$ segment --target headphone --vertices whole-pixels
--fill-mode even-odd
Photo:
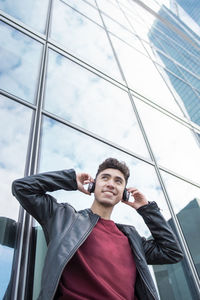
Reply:
[[[126,188],[125,187],[123,194],[123,198],[122,196],[123,201],[129,201],[129,198],[130,194]],[[93,193],[95,189],[95,180],[94,182],[90,182],[88,186],[88,191],[91,193]]]

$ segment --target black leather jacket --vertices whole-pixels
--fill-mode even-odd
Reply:
[[[89,208],[78,212],[70,205],[66,203],[58,203],[54,197],[46,193],[60,189],[69,190],[77,190],[76,175],[74,169],[66,170],[44,173],[26,177],[13,182],[12,189],[13,195],[18,199],[21,204],[42,226],[48,246],[42,277],[41,290],[38,300],[53,300],[59,283],[60,278],[65,266],[80,246],[86,239],[99,219],[99,216],[93,213]],[[182,252],[172,231],[169,226],[160,213],[158,206],[154,201],[137,210],[144,220],[152,234],[153,239],[147,240],[141,237],[133,226],[116,224],[121,231],[128,237],[135,260],[138,273],[135,288],[138,300],[157,300],[159,299],[147,264],[168,264],[178,262],[183,256]]]

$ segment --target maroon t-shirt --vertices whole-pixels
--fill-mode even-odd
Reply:
[[[136,277],[136,268],[135,263],[127,237],[119,230],[113,221],[100,218],[98,222],[89,236],[81,246],[64,269],[58,288],[58,300],[103,300],[107,299],[112,300],[134,300],[134,289]]]

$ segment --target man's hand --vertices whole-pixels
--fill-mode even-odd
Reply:
[[[141,207],[148,204],[148,202],[145,196],[139,191],[135,188],[127,188],[128,191],[134,198],[135,199],[134,202],[125,201],[121,201],[124,203],[136,209],[136,210]]]
[[[87,173],[77,173],[76,175],[76,179],[78,187],[78,190],[86,194],[91,195],[91,193],[83,187],[85,186],[83,185],[90,183],[88,182],[92,182],[95,180]]]

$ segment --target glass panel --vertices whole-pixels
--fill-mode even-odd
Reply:
[[[126,14],[130,23],[133,27],[140,38],[144,39],[144,40],[148,41],[148,34],[149,30],[154,22],[156,18],[142,7],[136,3],[132,2],[134,1],[129,1],[130,5],[126,6],[128,7],[128,12],[127,10]]]
[[[178,11],[178,15],[181,20],[185,23],[194,31],[199,35],[199,26],[198,26],[200,23],[199,15],[200,11],[199,1],[188,2],[187,0],[177,0],[176,2],[176,6]]]
[[[141,44],[140,40],[139,39],[134,33],[133,29],[127,29],[124,25],[124,24],[122,25],[116,21],[108,17],[103,15],[103,18],[105,22],[105,24],[108,30],[115,35],[116,35],[126,43],[127,43],[131,46],[132,46],[141,52],[144,52],[145,51]]]
[[[200,165],[200,150],[195,134],[186,127],[142,102],[137,99],[135,99],[144,126],[151,145],[155,154],[158,163],[175,172],[176,172],[185,177],[198,182],[200,181],[199,168],[196,167]]]
[[[175,75],[179,76],[180,78],[184,79],[183,73],[181,72],[180,68],[175,62],[165,55],[164,56],[161,52],[157,51],[154,53],[158,55],[156,55],[157,57],[157,61],[158,59],[160,64],[161,62],[162,66],[163,66],[172,72],[176,74]]]
[[[17,222],[19,209],[19,205],[16,199],[11,194],[11,185],[12,181],[23,176],[27,149],[28,137],[32,111],[19,104],[0,95],[0,118],[1,122],[0,131],[0,189],[1,193],[0,202],[0,277],[0,299],[2,299],[7,289],[10,280],[15,243],[17,230]]]
[[[180,18],[176,17],[172,14],[170,10],[162,8],[159,12],[159,16],[166,19],[169,24],[170,22],[171,26],[167,26],[167,23],[165,23],[161,22],[158,18],[151,28],[153,32],[155,29],[158,30],[160,36],[162,37],[162,32],[166,37],[165,41],[166,40],[171,40],[172,44],[176,44],[178,46],[174,53],[176,56],[175,52],[179,51],[180,49],[181,53],[184,48],[186,49],[185,53],[183,57],[183,59],[185,55],[188,51],[189,55],[193,54],[197,56],[197,60],[198,60],[199,54],[199,43],[200,39],[198,34],[197,36],[191,29],[191,27],[187,27],[183,22],[180,22]]]
[[[134,185],[144,193],[149,200],[156,200],[164,215],[168,220],[170,216],[161,188],[157,179],[155,171],[153,167],[145,163],[112,148],[98,141],[76,131],[47,117],[44,117],[43,122],[42,139],[40,161],[40,171],[56,170],[61,169],[65,166],[65,168],[74,168],[77,172],[81,172],[85,171],[90,173],[94,178],[99,163],[108,157],[115,157],[126,162],[131,171],[131,175],[128,186]],[[136,211],[120,202],[115,208],[112,218],[114,221],[127,224],[134,225],[140,233],[142,235],[148,238],[150,234],[148,229],[141,218]],[[51,193],[62,202],[68,202],[78,210],[91,206],[92,202],[92,198],[78,191],[67,192],[61,191]],[[184,290],[189,296],[190,293],[186,278],[179,264],[175,264],[174,271],[167,278],[169,282],[173,279],[177,286],[181,286],[184,282]],[[36,255],[42,251],[42,246],[40,243],[36,250]],[[39,289],[38,280],[34,285],[35,290]],[[52,143],[52,139],[56,136],[57,143]],[[176,299],[181,300],[184,298],[178,297]],[[39,269],[37,270],[41,270],[41,264]],[[177,278],[177,272],[179,276]],[[190,299],[193,299],[192,295]]]
[[[177,114],[183,116],[175,101],[169,89],[160,74],[159,71],[152,62],[151,60],[131,47],[114,37],[111,37],[120,62],[124,73],[130,87],[138,93],[145,97],[147,97],[153,101],[173,112]]]
[[[192,256],[198,273],[200,277],[200,237],[199,233],[200,223],[200,189],[192,185],[164,172],[161,172],[171,201],[180,224],[184,234],[186,241],[187,242]]]
[[[96,68],[117,79],[118,80],[122,80],[116,63],[114,58],[110,44],[104,29],[94,23],[72,9],[67,5],[57,0],[54,5],[52,20],[51,38],[60,43],[68,51],[74,55],[90,64]]]
[[[200,79],[199,79],[200,77],[198,77],[193,74],[185,69],[184,69],[181,67],[179,67],[184,76],[186,83],[187,81],[189,85],[190,84],[193,87],[199,90],[200,92]]]
[[[182,80],[181,80],[172,74],[168,72],[167,71],[167,75],[174,89],[179,96],[180,101],[181,101],[185,108],[190,119],[194,122],[200,125],[200,98],[198,94],[198,92],[191,88],[191,86],[187,84]]]
[[[39,74],[39,67],[42,51],[42,45],[31,38],[25,35],[11,27],[6,25],[2,22],[0,22],[0,54],[1,58],[0,71],[0,88],[6,91],[33,103],[35,99],[36,93],[36,87],[38,79]]]
[[[187,299],[194,300],[198,300],[199,296],[192,281],[192,275],[189,270],[185,261],[184,258],[180,263],[176,264],[162,265],[152,265],[157,286],[159,292],[160,300],[189,300]]]
[[[98,165],[107,157],[115,157],[126,162],[130,167],[131,172],[133,173],[129,180],[130,186],[135,185],[144,192],[150,200],[156,199],[162,207],[165,213],[166,217],[169,217],[161,189],[157,180],[155,172],[153,167],[129,156],[88,136],[61,124],[58,122],[44,116],[43,124],[42,139],[40,158],[40,171],[56,170],[66,168],[73,168],[78,172],[90,172],[93,177],[95,177]],[[69,192],[69,202],[78,209],[82,209],[91,206],[91,197],[81,193],[72,191],[73,192]],[[131,224],[135,223],[135,216],[133,219],[129,208],[121,202],[116,209],[116,211],[113,216],[117,222],[127,223]],[[60,201],[65,201],[66,195],[64,191],[53,192],[59,195]],[[52,143],[52,138],[56,136],[57,143]],[[145,230],[141,228],[137,230],[142,230],[142,234],[145,234]]]
[[[27,1],[21,0],[14,1],[12,0],[0,0],[0,8],[8,14],[12,16],[40,32],[43,33],[45,32],[46,20],[47,12],[49,1],[50,0],[25,0]]]
[[[70,6],[76,9],[80,12],[82,13],[93,20],[98,23],[102,26],[103,25],[99,14],[98,10],[94,8],[83,0],[75,0],[77,1],[71,0],[62,0],[60,1],[64,2]],[[90,3],[93,4],[94,6],[94,3]]]
[[[199,76],[200,74],[200,62],[199,55],[194,55],[194,54],[190,52],[190,44],[189,44],[185,46],[186,50],[182,45],[175,43],[177,42],[172,40],[167,36],[167,32],[166,34],[164,34],[159,31],[158,30],[157,34],[155,29],[152,29],[149,33],[149,39],[154,46],[163,51],[168,55],[174,60],[184,67],[191,71],[196,75]],[[160,56],[161,60],[163,60],[161,53],[157,50],[159,56]],[[177,33],[176,35],[174,32],[174,39],[176,40]],[[166,67],[168,67],[168,64],[165,60]]]
[[[149,155],[144,141],[136,120],[128,94],[122,90],[103,79],[67,59],[56,52],[50,51],[49,56],[49,63],[47,75],[47,80],[45,98],[45,109],[56,114],[69,121],[77,124],[105,138],[117,143],[122,146],[149,158]]]
[[[105,14],[116,20],[120,23],[124,25],[125,27],[130,28],[130,27],[125,17],[119,8],[116,2],[117,1],[110,2],[112,1],[104,0],[98,0],[97,3],[99,8],[103,13],[104,16]]]

